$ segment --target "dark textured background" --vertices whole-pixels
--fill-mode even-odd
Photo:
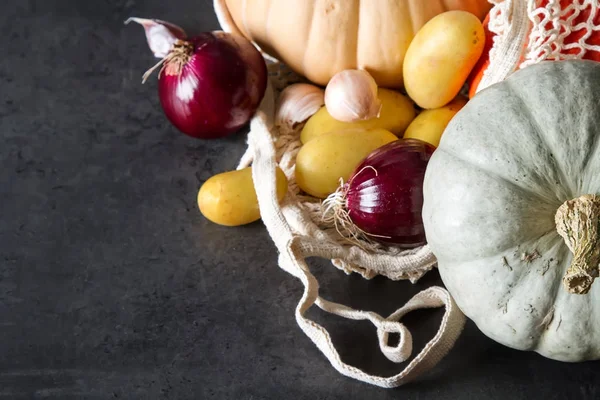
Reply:
[[[537,355],[509,350],[484,337],[471,322],[448,358],[421,380],[397,390],[383,390],[340,376],[297,327],[292,313],[301,294],[301,284],[278,268],[276,251],[260,222],[241,228],[223,228],[210,223],[199,214],[194,200],[200,184],[212,174],[233,168],[244,147],[243,133],[225,140],[204,142],[184,137],[166,122],[158,103],[155,78],[141,86],[141,74],[154,63],[140,27],[122,25],[127,16],[155,17],[173,21],[194,32],[218,28],[208,0],[3,0],[0,9],[0,399],[40,398],[67,399],[376,399],[396,398],[417,399],[595,399],[600,397],[598,363],[566,364],[547,360]],[[346,276],[325,263],[313,263],[324,297],[388,315],[421,289],[438,281],[434,272],[419,284]],[[330,328],[344,359],[372,373],[391,375],[401,370],[377,353],[374,329],[366,322],[349,322],[314,311],[310,314]],[[441,315],[440,310],[413,314],[406,323],[414,329],[417,347],[433,334]]]

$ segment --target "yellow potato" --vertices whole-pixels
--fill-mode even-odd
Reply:
[[[403,65],[403,72],[405,88],[409,96],[422,108],[429,109],[442,107],[456,97],[472,69],[482,54],[485,40],[484,28],[480,20],[473,14],[463,11],[449,11],[438,15],[425,24],[417,33],[413,39],[406,53]]]
[[[408,97],[398,92],[391,90],[380,88],[378,90],[378,97],[382,103],[382,109],[379,117],[352,123],[338,121],[332,117],[324,106],[307,121],[301,133],[301,139],[302,143],[306,143],[310,140],[318,136],[334,131],[345,129],[359,128],[370,129],[385,129],[400,137],[410,123],[415,118],[416,112],[413,103]]]
[[[212,176],[203,184],[198,193],[198,205],[201,212],[206,218],[217,224],[228,226],[237,226],[251,223],[261,218],[257,198],[252,179],[252,168],[248,168],[223,173]],[[284,198],[287,191],[287,179],[283,171],[277,168],[276,172],[277,190],[277,195],[280,201]]]
[[[335,131],[315,138],[304,145],[297,155],[295,172],[296,182],[301,189],[312,196],[323,198],[336,191],[341,177],[346,182],[354,170],[366,156],[376,149],[388,143],[399,139],[392,133],[383,129],[366,130],[357,128],[350,130]]]
[[[445,106],[440,108],[422,111],[412,122],[405,131],[404,138],[412,138],[421,140],[429,143],[436,147],[438,146],[442,135],[446,127],[450,121],[467,102],[467,98],[459,96]]]

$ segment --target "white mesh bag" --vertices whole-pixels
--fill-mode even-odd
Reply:
[[[269,63],[270,81],[261,107],[251,122],[247,150],[237,168],[253,165],[253,178],[257,192],[262,220],[279,252],[279,266],[302,282],[305,290],[295,310],[298,325],[340,373],[358,380],[382,387],[396,387],[410,381],[434,366],[447,354],[459,336],[466,319],[445,288],[431,287],[419,293],[390,316],[384,317],[373,312],[357,310],[326,300],[319,295],[319,285],[305,260],[309,257],[319,257],[332,260],[332,264],[348,273],[360,273],[366,280],[380,274],[394,280],[409,280],[414,283],[435,266],[436,259],[427,245],[409,251],[365,242],[357,246],[340,235],[333,225],[322,220],[320,201],[302,193],[295,183],[294,174],[295,159],[300,147],[300,127],[274,125],[276,97],[284,87],[301,79],[279,62],[265,55]],[[593,43],[593,32],[598,31],[598,0],[489,0],[493,5],[490,15],[489,28],[495,35],[493,48],[490,52],[490,63],[479,85],[478,90],[500,81],[516,70],[546,59],[591,58],[600,48]],[[412,351],[412,335],[401,322],[403,315],[418,309],[445,307],[445,313],[436,334],[399,374],[389,377],[373,376],[343,362],[333,344],[330,335],[324,327],[306,317],[306,311],[314,305],[329,313],[353,320],[369,320],[375,326],[381,351],[390,360],[397,363],[409,361]],[[223,0],[214,0],[215,10],[223,30],[239,34]],[[289,181],[289,190],[283,202],[277,202],[275,176],[276,165],[283,170]],[[388,335],[394,331],[401,337],[396,347],[387,345]]]

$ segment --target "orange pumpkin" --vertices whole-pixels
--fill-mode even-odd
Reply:
[[[289,0],[225,0],[226,11],[235,25],[234,29],[256,43],[268,54],[282,61],[295,71],[317,84],[326,85],[333,75],[343,70],[360,68],[369,71],[381,87],[402,88],[402,65],[405,53],[417,30],[434,16],[449,10],[462,10],[471,12],[482,19],[492,6],[487,0]]]
[[[488,26],[489,22],[489,13],[485,18],[483,22],[484,29],[485,35],[485,42],[483,52],[478,61],[473,68],[468,78],[467,77],[467,82],[469,89],[468,95],[470,99],[475,95],[477,87],[483,76],[484,71],[486,70],[489,65],[490,61],[489,56],[489,52],[493,45],[493,40],[494,34],[490,31]]]

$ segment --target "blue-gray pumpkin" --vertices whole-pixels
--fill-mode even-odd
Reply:
[[[565,361],[579,361],[600,358],[600,283],[594,283],[599,268],[600,182],[600,62],[573,60],[542,63],[525,68],[513,74],[509,78],[478,93],[451,121],[443,135],[440,145],[429,162],[424,184],[424,223],[428,242],[437,258],[441,277],[460,308],[489,337],[512,348],[535,351],[547,357]]]

